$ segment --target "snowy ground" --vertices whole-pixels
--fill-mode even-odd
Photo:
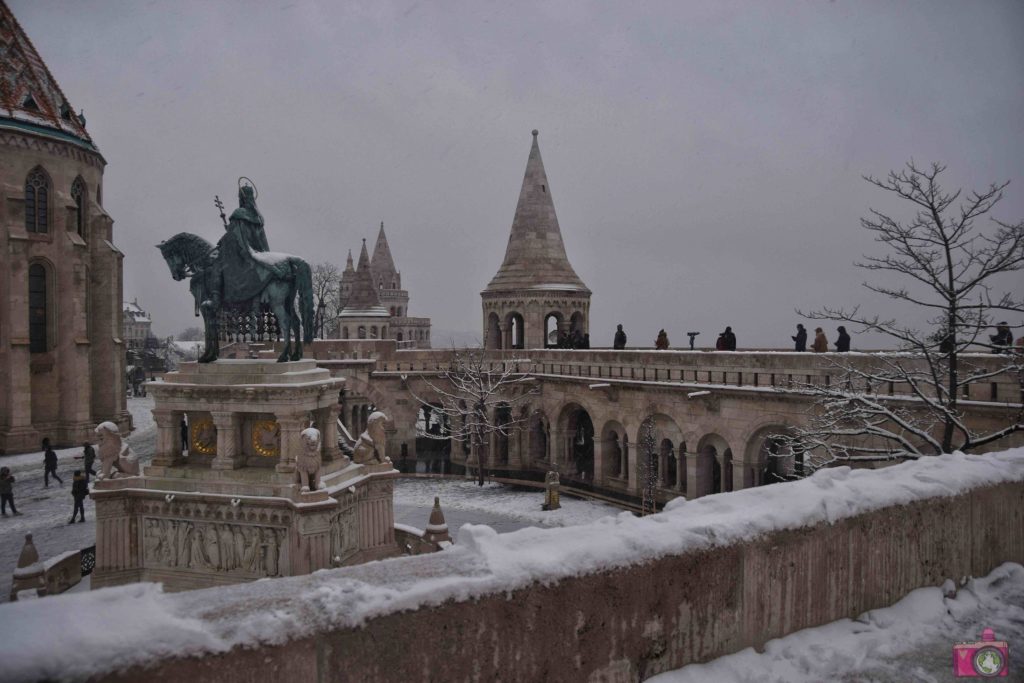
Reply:
[[[561,509],[548,512],[541,509],[545,493],[539,489],[522,489],[495,483],[487,483],[481,488],[475,481],[425,478],[397,480],[395,488],[395,522],[422,528],[426,526],[435,496],[439,496],[442,509],[453,538],[464,523],[485,524],[502,533],[530,526],[554,527],[584,525],[603,517],[619,514],[622,510],[605,504],[561,496]]]
[[[95,544],[95,526],[94,505],[90,497],[84,501],[86,522],[67,525],[74,504],[71,495],[72,472],[83,467],[83,461],[75,456],[81,456],[81,446],[58,450],[58,474],[64,481],[63,486],[51,479],[49,488],[45,488],[43,481],[43,452],[0,457],[0,465],[10,467],[16,479],[14,486],[14,499],[21,516],[0,517],[0,602],[8,600],[12,574],[23,546],[25,533],[32,533],[34,543],[42,560],[70,550],[86,548]],[[151,458],[155,445],[155,429],[151,411],[153,404],[152,397],[128,399],[128,407],[136,427],[127,441],[145,464]],[[98,461],[93,468],[98,470]]]
[[[893,606],[867,612],[856,620],[845,619],[768,642],[762,654],[750,648],[703,664],[692,665],[651,678],[650,683],[777,683],[814,683],[825,681],[893,683],[900,682],[936,683],[955,680],[952,671],[952,647],[956,642],[977,641],[984,627],[994,628],[996,639],[1008,641],[1010,653],[1009,677],[997,679],[1024,681],[1024,566],[1007,562],[984,578],[970,580],[953,598],[946,598],[939,586],[914,590]]]

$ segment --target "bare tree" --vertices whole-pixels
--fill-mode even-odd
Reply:
[[[176,336],[177,341],[200,341],[204,339],[204,330],[200,327],[188,327]]]
[[[1002,276],[1024,269],[1024,222],[1010,225],[990,217],[992,228],[985,232],[975,224],[998,204],[1008,183],[993,184],[981,192],[972,192],[961,200],[961,190],[946,192],[938,181],[945,167],[936,163],[925,169],[909,162],[904,170],[890,172],[886,178],[864,177],[870,184],[912,204],[916,213],[905,222],[873,209],[860,223],[889,249],[883,256],[867,256],[855,265],[874,274],[893,273],[901,279],[897,286],[864,282],[869,290],[928,313],[926,331],[891,320],[860,313],[859,306],[848,310],[828,308],[806,315],[811,319],[843,322],[890,338],[902,353],[879,354],[866,362],[840,356],[829,359],[841,380],[828,386],[801,387],[818,398],[818,411],[808,426],[777,437],[809,472],[843,458],[901,458],[979,449],[1024,428],[1020,409],[1004,425],[979,432],[967,424],[961,405],[965,385],[1013,373],[1021,382],[1022,359],[987,335],[988,328],[1006,313],[1024,313],[1024,302],[1011,292],[997,292]],[[974,344],[1001,354],[998,364],[964,352]],[[879,395],[881,387],[902,396]]]
[[[655,425],[653,419],[647,419],[641,426],[639,435],[638,452],[643,461],[640,465],[641,487],[641,516],[657,513],[657,505],[656,498],[658,473],[657,468],[657,438]]]
[[[317,334],[322,338],[333,329],[334,325],[333,321],[337,318],[340,293],[340,284],[341,272],[335,264],[328,262],[321,262],[312,267],[312,280],[314,299],[319,323],[316,327]]]
[[[433,435],[428,430],[422,435],[431,438],[450,439],[457,442],[470,444],[470,461],[476,461],[478,485],[484,484],[483,449],[492,433],[508,437],[521,428],[525,418],[517,417],[513,407],[526,401],[536,393],[534,378],[518,369],[528,361],[512,359],[489,360],[482,349],[453,350],[450,364],[432,377],[419,377],[428,391],[418,393],[414,391],[407,375],[402,377],[414,399],[449,421],[448,434]]]

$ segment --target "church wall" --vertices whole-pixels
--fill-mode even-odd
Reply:
[[[113,264],[104,256],[112,252],[110,220],[97,202],[97,191],[102,182],[103,158],[71,144],[4,130],[0,132],[0,148],[5,162],[0,168],[0,247],[4,256],[0,260],[0,331],[0,367],[5,398],[0,403],[0,452],[35,450],[43,436],[49,436],[56,445],[72,445],[88,437],[95,422],[110,419],[126,424],[126,405],[117,387],[123,374],[123,361],[116,360],[119,333],[103,335],[98,332],[114,321],[120,326],[120,312],[95,305],[95,289],[121,288],[120,260]],[[28,308],[29,266],[38,262],[46,268],[48,345],[45,352],[30,353]],[[28,233],[25,228],[25,177],[39,165],[49,179],[47,233]],[[84,180],[87,216],[83,239],[78,233],[71,187],[77,176]],[[100,395],[107,395],[100,407],[95,404]]]

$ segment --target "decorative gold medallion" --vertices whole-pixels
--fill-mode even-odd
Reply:
[[[193,421],[190,427],[191,444],[189,450],[202,455],[216,455],[217,433],[212,419],[208,418],[201,418]]]
[[[268,457],[277,457],[280,453],[280,428],[277,422],[273,420],[258,420],[253,423],[252,434],[252,445],[254,450],[259,456]]]

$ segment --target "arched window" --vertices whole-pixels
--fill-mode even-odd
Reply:
[[[71,196],[75,203],[76,210],[75,219],[75,227],[79,236],[85,239],[86,207],[87,193],[83,179],[79,176],[74,181],[71,188]]]
[[[34,233],[48,233],[49,180],[41,167],[37,167],[27,175],[25,186],[25,219],[26,231]]]
[[[403,341],[403,333],[400,331],[397,333],[396,340],[400,342]]]
[[[347,326],[346,326],[342,328],[342,339],[349,339],[349,332]]]
[[[47,276],[46,269],[42,264],[36,263],[29,266],[29,328],[30,352],[35,353],[47,352],[48,348],[48,312],[47,289]]]
[[[359,326],[358,329],[358,338],[361,339],[366,339],[366,327],[364,326]]]
[[[378,330],[376,326],[371,326],[370,331],[370,338],[373,339],[377,339]]]

